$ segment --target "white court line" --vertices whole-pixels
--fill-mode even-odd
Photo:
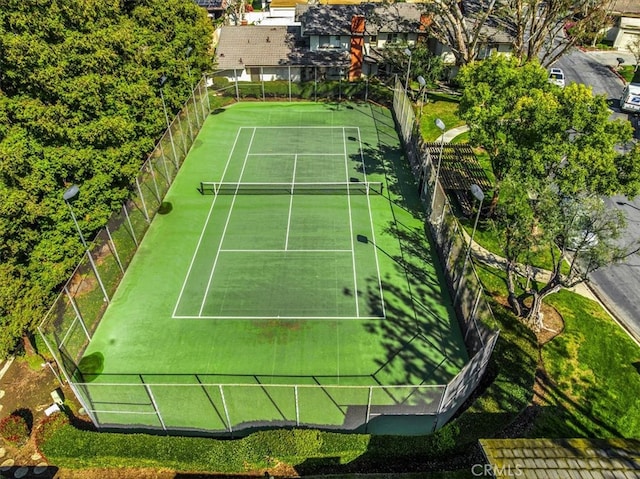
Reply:
[[[247,164],[248,154],[251,148],[255,135],[255,128],[254,128],[245,156],[239,177],[238,185],[230,206],[223,231],[219,243],[213,266],[210,273],[208,282],[204,294],[199,312],[201,316],[210,289],[215,270],[220,254],[220,252],[232,213],[234,205],[238,195],[237,194],[246,165]]]
[[[350,190],[347,188],[347,197],[349,218],[350,234],[352,254],[352,263],[354,279],[354,294],[356,306],[356,317],[360,317],[359,311],[358,296],[357,279],[355,255],[353,226],[352,222],[351,199]],[[347,151],[346,134],[344,126],[342,130],[343,136],[344,157],[346,177],[349,178],[348,156]]]
[[[284,246],[285,251],[288,250],[288,245],[290,229],[293,201],[294,196],[293,194],[293,190],[295,186],[296,172],[297,163],[298,155],[294,155],[294,160],[292,180],[292,184],[288,216],[287,228],[286,232],[285,247]]]
[[[354,128],[358,128],[355,126],[260,126],[258,127],[252,127],[255,129],[335,129]]]
[[[179,305],[194,264],[195,264],[195,260],[199,250],[213,210],[218,195],[215,195],[209,210],[193,255],[176,303],[172,316],[175,317]],[[221,179],[223,179],[227,171],[238,141],[242,129],[241,127],[238,131],[223,171]]]
[[[374,246],[374,253],[379,285],[380,296],[380,300],[382,307],[382,313],[384,318],[386,318],[385,304],[383,296],[383,289],[381,281],[381,277],[378,258],[378,250],[376,243],[373,218],[370,201],[370,195],[368,191],[367,197],[367,201],[369,213],[372,238],[372,243]],[[360,129],[358,126],[357,130],[358,138],[361,160],[365,184],[367,181],[367,176],[361,139]]]
[[[379,320],[384,319],[379,316],[361,316],[357,317],[351,316],[328,316],[323,316],[173,316],[172,319],[230,319],[253,320]]]
[[[349,249],[290,249],[286,250],[280,249],[220,249],[220,252],[243,253],[255,253],[284,252],[295,253],[299,252],[304,253],[315,253],[319,252],[324,253],[350,253],[353,251]]]
[[[296,153],[296,155],[301,156],[340,156],[340,157],[344,155],[344,153]],[[279,153],[275,152],[277,153],[252,153],[248,155],[250,156],[277,156],[288,155],[291,153]]]

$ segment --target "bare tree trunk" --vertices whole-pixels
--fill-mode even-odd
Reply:
[[[532,291],[532,303],[525,319],[525,323],[532,328],[535,332],[539,332],[543,327],[543,318],[541,313],[541,309],[544,299],[551,294],[557,292],[562,288],[555,278],[552,278],[550,282],[542,288],[540,292]]]
[[[515,283],[514,279],[515,269],[515,261],[508,261],[506,269],[507,275],[508,298],[508,302],[514,313],[518,317],[522,317],[522,308],[519,300],[515,292]]]

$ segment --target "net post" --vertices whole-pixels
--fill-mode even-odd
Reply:
[[[299,385],[294,385],[295,404],[296,416],[296,426],[300,426],[299,406],[298,386]]]
[[[108,238],[112,248],[113,248],[113,252],[117,262],[123,274],[125,270],[119,257],[116,246],[109,229],[108,224],[105,228]]]
[[[159,420],[163,430],[166,431],[167,429],[165,424],[163,420],[156,402],[153,394],[149,385],[145,383],[142,377],[143,376],[140,376],[141,381],[142,381],[144,386],[151,401],[157,416]]]
[[[63,289],[69,300],[76,315],[76,319],[80,322],[82,328],[88,340],[91,340],[91,337],[85,325],[80,311],[75,301],[69,291],[66,284]]]
[[[227,406],[225,398],[222,384],[219,384],[219,390],[225,413],[225,414],[227,420],[227,424],[228,432],[232,435],[233,435],[233,431]]]
[[[129,214],[125,203],[123,203],[123,209],[129,228],[130,229],[133,240],[137,248],[139,245],[135,234],[135,230],[133,228]]]

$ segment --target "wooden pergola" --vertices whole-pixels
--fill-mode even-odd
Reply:
[[[470,192],[471,185],[476,184],[485,192],[491,190],[493,186],[478,160],[471,146],[464,144],[454,144],[434,142],[424,144],[424,147],[431,157],[434,165],[438,164],[441,146],[442,148],[442,162],[440,168],[439,181],[446,193],[454,195],[457,199],[466,215],[471,211],[472,199]]]

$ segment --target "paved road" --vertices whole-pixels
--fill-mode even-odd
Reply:
[[[640,341],[640,254],[631,255],[624,263],[609,266],[597,271],[591,275],[592,284],[597,294],[607,306],[627,327]],[[621,52],[583,52],[575,50],[559,60],[556,65],[564,70],[567,80],[591,85],[594,93],[606,95],[614,112],[613,117],[627,118],[627,115],[620,113],[618,101],[624,85],[622,81],[610,70],[609,66],[616,66],[618,57],[625,59],[625,64],[634,64],[633,55]],[[640,198],[629,200],[623,197],[605,198],[607,206],[624,211],[628,225],[620,243],[633,249],[640,247]],[[636,129],[636,138],[640,138],[640,130],[637,118],[630,118]]]
[[[640,255],[636,253],[628,257],[623,263],[609,266],[601,269],[591,274],[591,280],[596,292],[601,299],[631,331],[636,338],[640,340]],[[640,198],[631,201],[624,197],[618,196],[604,200],[609,207],[618,209],[624,212],[628,223],[624,236],[621,240],[621,244],[633,250],[639,247],[640,233]]]
[[[612,105],[614,110],[617,110],[617,101],[620,97],[624,86],[621,80],[610,70],[609,66],[616,66],[618,57],[625,59],[625,64],[632,64],[636,63],[631,54],[620,52],[590,52],[586,53],[576,49],[574,49],[564,56],[553,65],[563,69],[567,82],[576,82],[585,84],[591,86],[594,94],[604,94],[609,99],[616,102]]]

